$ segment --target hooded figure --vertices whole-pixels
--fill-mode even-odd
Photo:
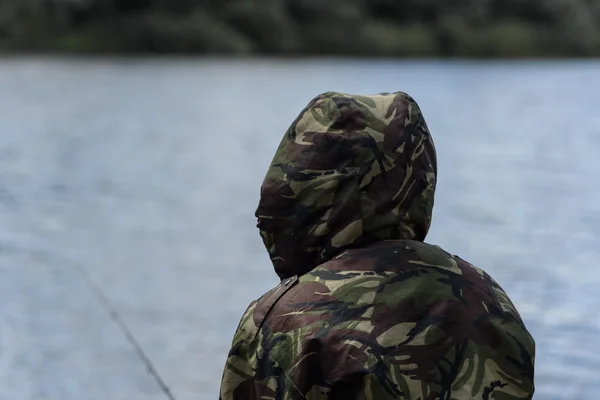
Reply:
[[[279,146],[264,181],[256,214],[260,232],[281,283],[249,306],[238,327],[227,360],[220,391],[220,400],[281,399],[414,399],[531,399],[534,391],[534,343],[514,305],[500,286],[486,273],[462,259],[424,241],[430,226],[436,181],[436,152],[418,104],[403,92],[366,96],[329,92],[315,97],[293,122]]]

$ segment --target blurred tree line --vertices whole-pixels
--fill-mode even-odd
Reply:
[[[445,56],[484,57],[600,56],[600,0],[0,0],[0,48],[5,51],[50,51],[67,52],[241,54],[389,56],[412,57]]]

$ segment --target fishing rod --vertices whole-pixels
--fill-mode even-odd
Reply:
[[[112,305],[108,297],[83,266],[76,262],[60,257],[60,263],[69,265],[79,273],[84,279],[98,301],[107,312],[112,320],[118,327],[121,332],[132,347],[150,374],[154,379],[167,398],[169,400],[177,400],[174,396],[143,348],[138,340],[136,339],[131,330],[126,324],[117,311]],[[50,259],[56,259],[56,255],[52,254],[47,251],[38,249],[34,253],[43,259],[39,261]]]

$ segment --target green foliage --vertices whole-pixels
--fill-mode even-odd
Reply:
[[[255,52],[255,43],[229,25],[203,11],[196,11],[188,15],[179,17],[163,14],[152,13],[129,15],[118,20],[118,23],[109,28],[114,34],[121,38],[119,49],[124,52],[163,53],[210,53],[245,54]]]
[[[433,56],[456,57],[600,56],[600,0],[275,0],[0,0],[0,48],[6,50],[40,50],[70,52],[118,52],[224,54],[272,54],[305,55],[324,54],[372,56],[425,57]]]
[[[390,23],[375,21],[369,21],[363,27],[361,35],[363,45],[364,55],[412,57],[427,57],[436,55],[437,53],[435,37],[432,30],[421,24],[415,23],[401,26]]]

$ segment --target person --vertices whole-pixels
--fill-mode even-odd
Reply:
[[[411,96],[402,92],[366,96],[327,92],[314,98],[291,125],[280,144],[264,180],[256,213],[260,233],[281,283],[249,306],[237,328],[224,370],[220,392],[220,400],[278,399],[531,399],[534,392],[534,341],[509,297],[489,274],[460,258],[424,241],[431,222],[437,171],[435,147],[419,106]]]

